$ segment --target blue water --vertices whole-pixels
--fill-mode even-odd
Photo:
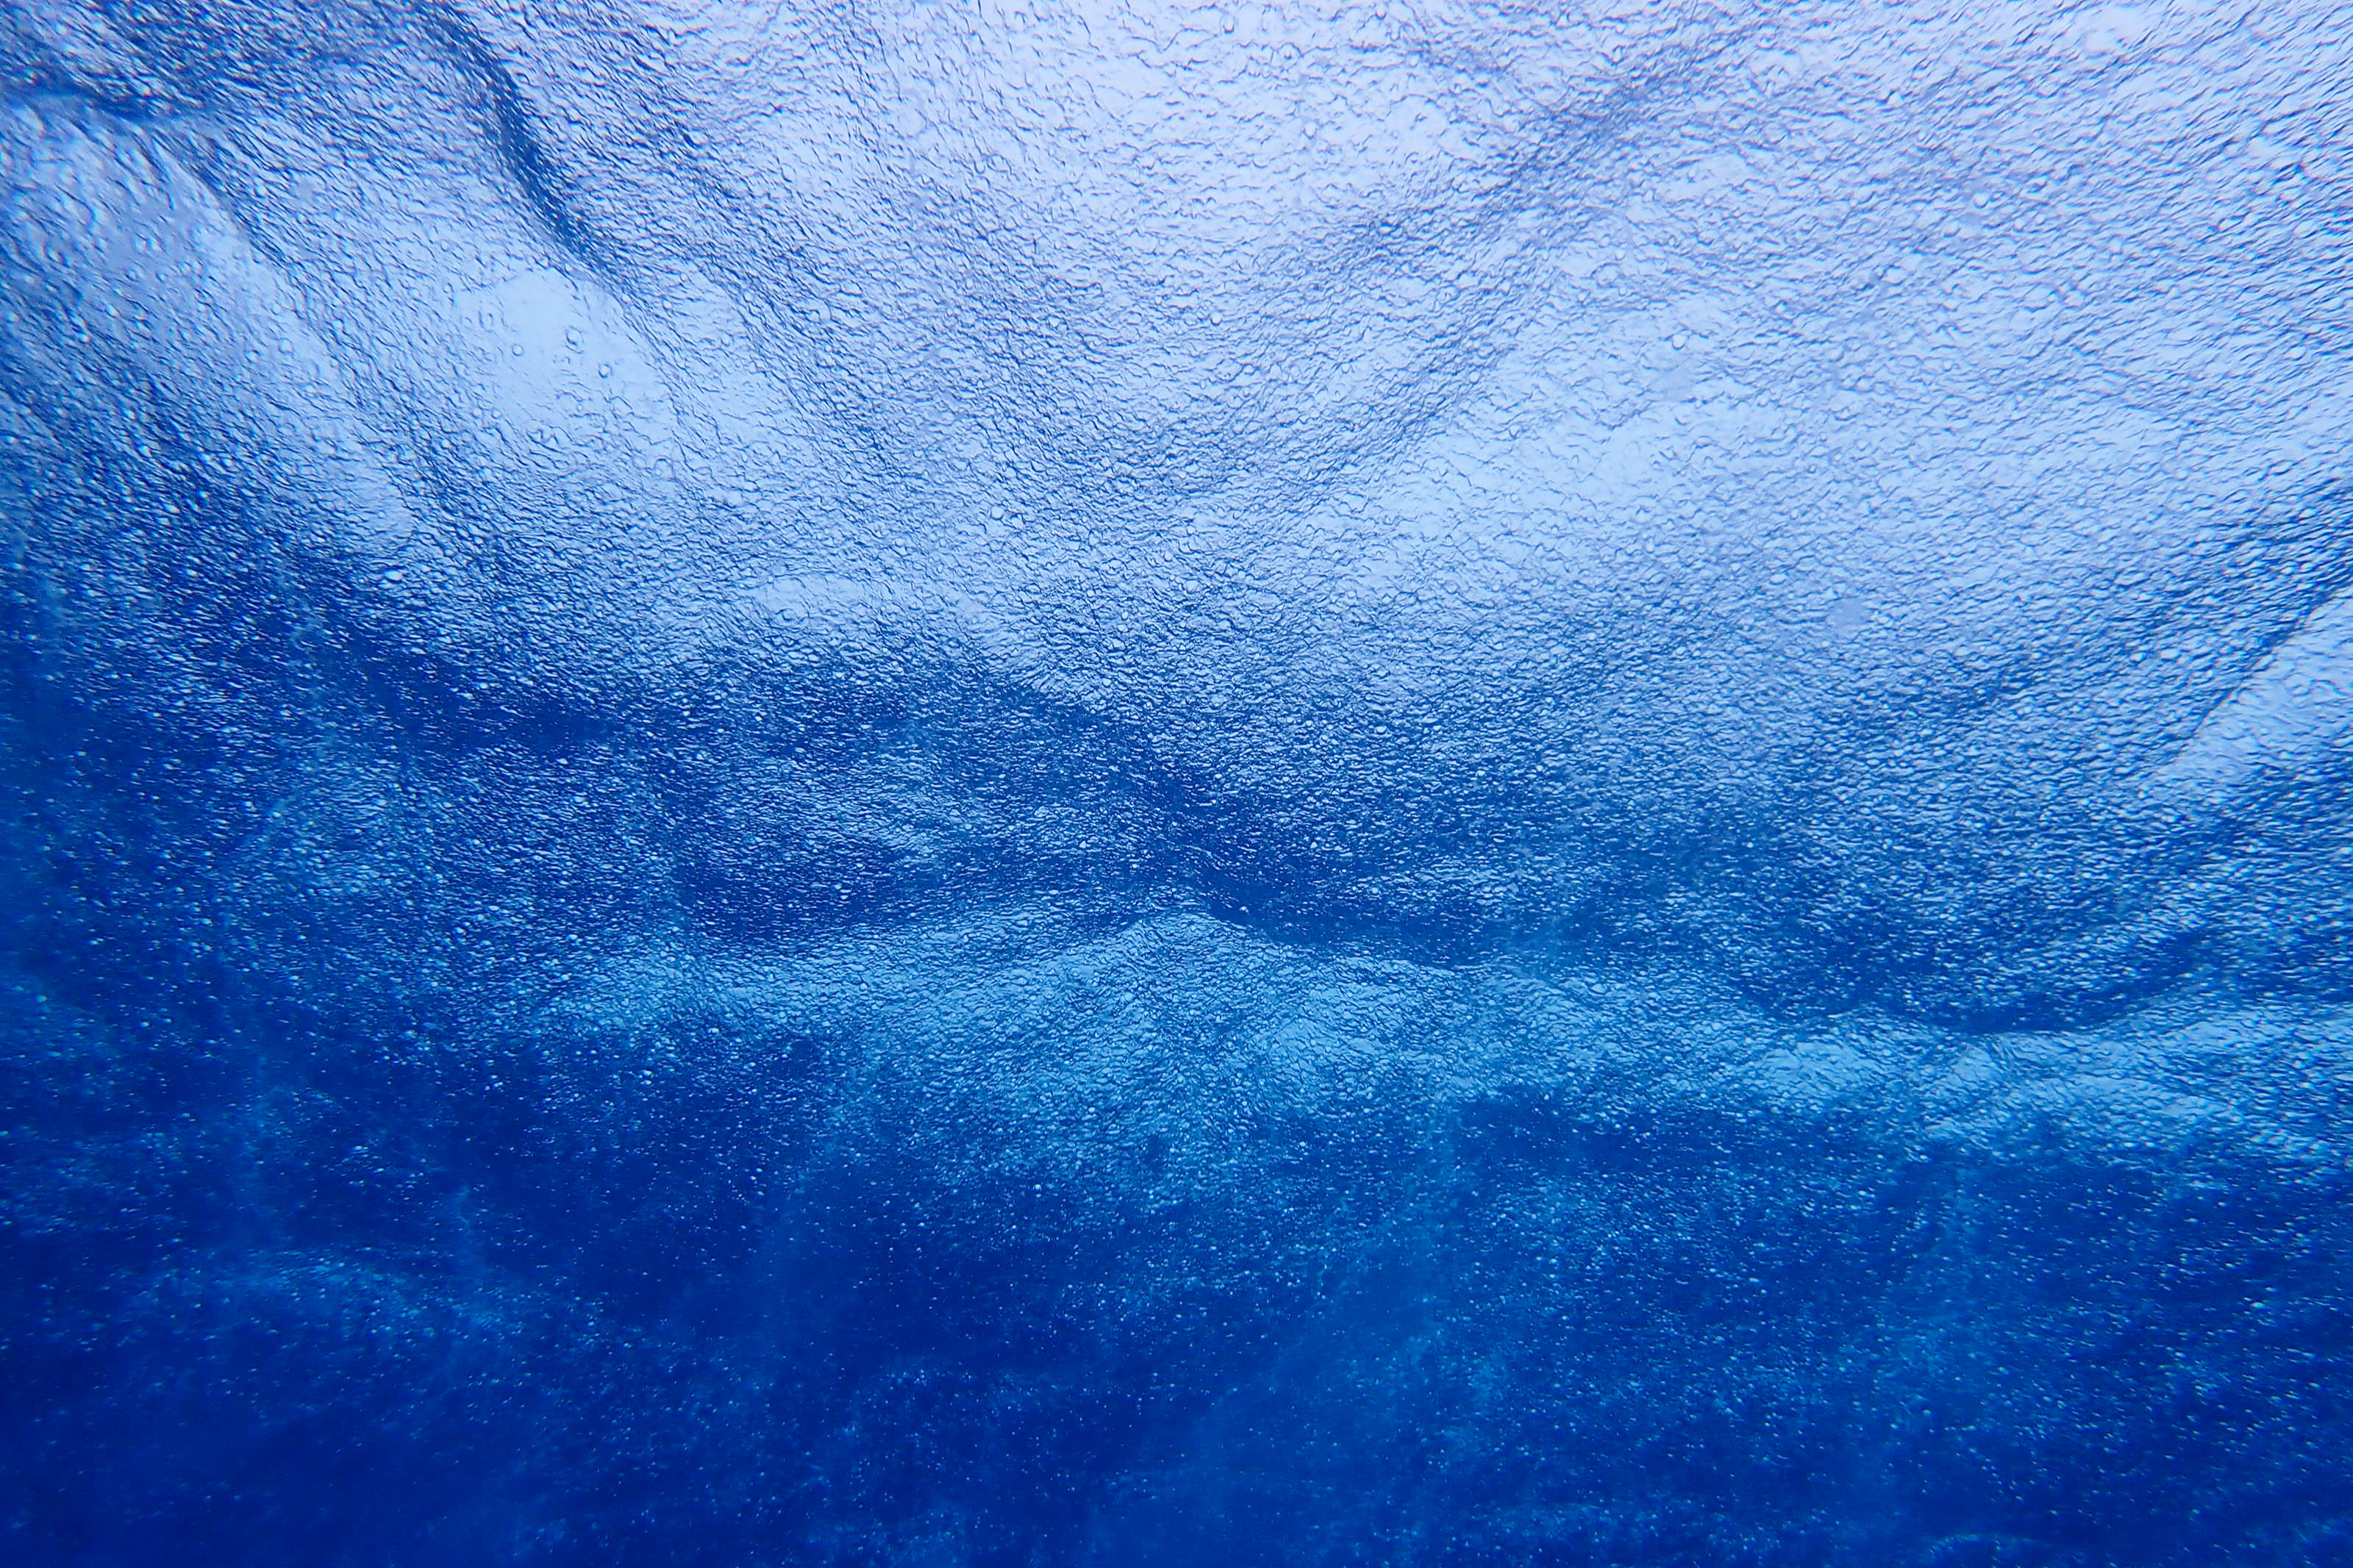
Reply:
[[[4,27],[0,535],[0,1558],[25,1565],[1832,1564],[1899,1568],[2353,1563],[2353,16],[2341,5],[828,5],[22,0]]]

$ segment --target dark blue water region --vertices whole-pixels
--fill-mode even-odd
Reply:
[[[0,1556],[26,1565],[1613,1564],[2131,1568],[2353,1563],[2353,383],[2346,370],[2353,57],[2342,9],[1453,6],[75,6],[38,0],[0,31]]]

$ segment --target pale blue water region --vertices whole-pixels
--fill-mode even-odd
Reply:
[[[2341,5],[1166,5],[19,1],[5,22],[0,694],[7,790],[0,992],[0,1555],[14,1564],[1378,1564],[2298,1565],[2353,1563],[2353,14]]]

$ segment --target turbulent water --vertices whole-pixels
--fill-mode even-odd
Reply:
[[[2353,1563],[2353,22],[2341,5],[1350,4],[15,0],[1,35],[0,607],[0,1555],[44,1564],[1388,1564],[2297,1565]]]

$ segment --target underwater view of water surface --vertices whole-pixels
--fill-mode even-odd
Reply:
[[[0,25],[0,1559],[49,1565],[1029,1568],[1274,1564],[1932,1568],[2353,1564],[2353,10],[2345,4],[1517,0],[12,0]]]

